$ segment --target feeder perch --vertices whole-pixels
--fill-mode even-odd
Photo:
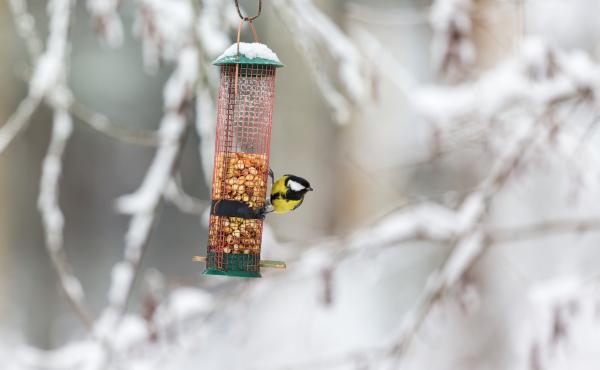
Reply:
[[[269,158],[274,97],[276,68],[283,66],[273,52],[263,44],[255,43],[241,43],[230,46],[213,64],[220,66],[221,76],[217,107],[217,122],[214,164],[212,187],[212,200],[207,251],[207,257],[195,257],[194,260],[206,263],[205,274],[247,277],[260,277],[260,267],[286,268],[284,263],[275,261],[261,261],[260,256],[263,225],[261,210],[265,206],[269,168]]]

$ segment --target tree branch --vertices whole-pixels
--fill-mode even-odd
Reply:
[[[83,290],[79,281],[72,273],[67,261],[63,246],[64,217],[59,205],[59,181],[62,170],[62,158],[69,138],[72,132],[72,121],[68,111],[71,100],[71,94],[66,85],[66,73],[64,69],[67,62],[67,43],[70,14],[73,4],[71,0],[54,0],[49,4],[50,18],[50,33],[48,39],[48,46],[45,52],[40,58],[33,75],[30,90],[39,97],[45,96],[54,112],[52,135],[46,156],[43,162],[38,205],[42,218],[45,234],[46,246],[59,279],[60,286],[67,300],[87,328],[91,329],[93,321],[93,316],[83,302],[84,297]],[[60,67],[56,70],[49,69],[50,64],[55,66],[57,62]]]

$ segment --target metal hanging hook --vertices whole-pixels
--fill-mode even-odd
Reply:
[[[239,0],[234,0],[237,11],[240,18],[244,21],[252,22],[253,21],[260,16],[262,9],[262,0],[258,0],[258,9],[257,14],[251,17],[246,16],[242,15],[242,13],[239,4]]]

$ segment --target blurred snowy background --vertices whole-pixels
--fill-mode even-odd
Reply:
[[[292,369],[598,369],[600,362],[600,138],[597,131],[600,111],[600,3],[593,0],[264,0],[262,16],[256,21],[259,36],[287,66],[278,72],[271,158],[275,174],[294,173],[308,178],[316,190],[293,215],[268,217],[262,257],[286,260],[287,271],[263,271],[263,279],[249,280],[201,276],[203,265],[192,262],[192,255],[204,255],[215,121],[214,109],[219,70],[209,63],[234,41],[239,19],[232,0],[57,0],[43,1],[7,0],[0,2],[0,314],[0,368],[9,370]],[[240,1],[245,12],[256,13],[255,0]],[[245,26],[241,41],[253,39]]]

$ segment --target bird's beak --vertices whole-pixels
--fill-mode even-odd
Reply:
[[[307,188],[308,191],[312,191],[315,190],[311,187]]]

